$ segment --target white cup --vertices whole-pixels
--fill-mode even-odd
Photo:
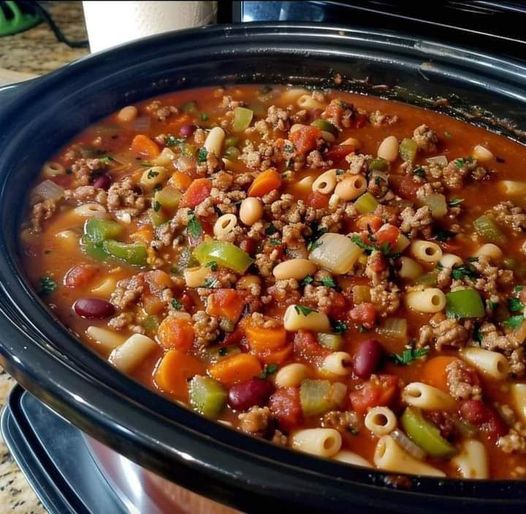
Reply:
[[[217,1],[94,1],[83,1],[84,13],[91,51],[95,52],[129,41],[135,40],[150,35],[168,31],[205,25],[215,21],[217,12]]]

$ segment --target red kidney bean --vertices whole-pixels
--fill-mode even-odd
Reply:
[[[112,181],[111,176],[107,175],[104,175],[100,176],[93,182],[93,186],[96,188],[105,189],[103,190],[108,190],[112,183]]]
[[[480,428],[484,432],[488,434],[489,438],[493,441],[506,434],[508,430],[506,424],[495,409],[490,406],[485,405],[481,400],[465,400],[460,405],[459,410],[460,416],[470,423]]]
[[[76,314],[84,318],[100,319],[107,318],[113,315],[115,311],[115,308],[112,304],[105,300],[96,298],[80,298],[74,303],[73,308]]]
[[[237,410],[245,410],[253,406],[265,404],[270,396],[274,392],[274,387],[272,383],[266,380],[259,378],[254,378],[245,382],[235,385],[229,390],[228,397],[228,404],[233,408]]]
[[[192,135],[195,130],[196,126],[189,124],[185,124],[180,127],[179,131],[179,135],[182,137],[188,137]]]
[[[476,426],[480,425],[486,420],[487,416],[487,409],[483,402],[479,400],[465,400],[460,404],[459,408],[459,412],[462,418],[463,418],[470,423]]]
[[[384,350],[381,344],[376,339],[370,339],[361,342],[355,355],[354,356],[354,372],[359,378],[368,379],[380,366],[384,354]]]

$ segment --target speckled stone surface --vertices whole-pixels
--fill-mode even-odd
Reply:
[[[0,38],[0,68],[16,72],[40,75],[54,70],[89,53],[88,48],[70,48],[63,43],[58,42],[47,24],[41,24],[25,32]],[[40,503],[10,455],[2,439],[0,437],[0,514],[46,514],[45,510]],[[76,1],[64,1],[62,2],[42,2],[51,13],[56,22],[70,40],[86,40],[86,34],[81,3]],[[4,404],[15,381],[0,367],[0,408]]]

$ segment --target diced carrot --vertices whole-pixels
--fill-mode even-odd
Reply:
[[[316,192],[311,192],[307,198],[307,204],[312,207],[316,209],[326,208],[329,203],[329,199],[328,195],[323,194],[318,191],[314,191]]]
[[[64,278],[64,285],[69,288],[83,287],[89,284],[96,274],[97,274],[98,270],[96,266],[88,264],[79,264],[69,269]]]
[[[188,401],[188,387],[187,383],[188,379],[196,375],[202,375],[205,371],[205,366],[200,360],[193,356],[176,349],[171,349],[162,358],[154,374],[154,380],[156,384],[161,390],[174,396],[177,400]]]
[[[184,193],[179,203],[179,207],[188,207],[192,208],[196,206],[202,202],[209,197],[212,188],[212,184],[210,180],[206,178],[200,178],[192,181],[188,188]]]
[[[372,214],[365,214],[357,218],[356,225],[359,230],[364,231],[368,230],[368,226],[374,233],[381,228],[382,224],[382,220],[379,216]]]
[[[376,242],[381,245],[386,243],[392,246],[394,246],[400,234],[400,230],[396,226],[389,224],[385,224],[375,233]]]
[[[149,245],[153,239],[154,234],[153,231],[153,227],[150,225],[144,225],[138,230],[130,235],[130,239],[136,242],[140,242]]]
[[[428,384],[449,393],[447,382],[446,368],[450,363],[460,360],[454,356],[441,355],[441,356],[434,357],[428,360],[423,367],[422,372],[422,381]]]
[[[280,174],[276,170],[272,169],[268,169],[260,174],[254,179],[248,190],[248,196],[253,197],[261,197],[270,192],[280,187],[282,182]]]
[[[173,287],[173,282],[169,275],[164,271],[157,269],[145,273],[144,277],[150,288],[151,292],[162,292],[164,289]]]
[[[262,372],[262,368],[260,362],[254,355],[246,353],[241,353],[221,360],[209,367],[208,372],[211,377],[228,387],[238,383],[246,381],[258,375]]]
[[[178,171],[177,171],[172,174],[170,181],[174,187],[181,191],[186,191],[189,187],[193,180],[188,174]]]
[[[292,343],[285,346],[276,350],[266,350],[262,352],[257,352],[256,355],[263,363],[268,364],[282,364],[288,359],[291,354],[293,350]]]
[[[162,300],[158,297],[152,294],[143,294],[142,300],[144,309],[148,314],[153,315],[158,314],[163,311],[165,305]]]
[[[316,149],[317,144],[317,140],[321,137],[321,132],[318,128],[308,125],[304,125],[299,128],[293,132],[289,134],[289,138],[298,152],[304,154],[312,150]]]
[[[270,328],[265,328],[258,326],[250,325],[250,324],[245,327],[245,333],[249,343],[250,348],[257,353],[276,350],[285,345],[287,336],[284,327]]]
[[[158,330],[158,338],[162,346],[166,348],[176,348],[182,351],[187,351],[191,348],[194,338],[194,330],[190,322],[184,319],[172,316],[167,316],[161,323]]]
[[[224,318],[235,323],[240,317],[245,305],[244,304],[243,299],[240,293],[232,289],[218,289],[208,296],[206,311],[208,315]]]
[[[147,158],[152,159],[156,157],[160,154],[160,149],[157,143],[151,139],[147,136],[140,134],[136,135],[132,141],[131,147],[131,151],[137,154]]]

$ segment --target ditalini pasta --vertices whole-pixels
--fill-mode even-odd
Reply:
[[[373,467],[387,472],[474,479],[525,479],[526,473],[526,216],[524,167],[526,148],[509,139],[426,109],[329,88],[322,91],[302,85],[237,85],[179,91],[125,106],[87,128],[57,152],[46,155],[35,183],[28,188],[26,214],[20,228],[20,258],[34,291],[74,335],[114,366],[112,373],[125,373],[169,400],[240,431],[291,448],[348,465]]]

